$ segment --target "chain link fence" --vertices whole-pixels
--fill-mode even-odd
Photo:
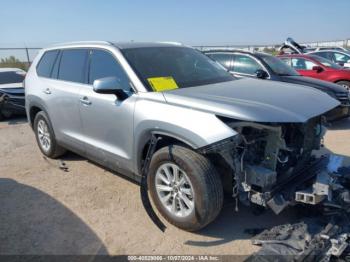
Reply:
[[[241,49],[251,51],[262,51],[270,53],[272,53],[276,52],[279,47],[282,43],[282,41],[280,44],[270,45],[221,45],[213,46],[215,45],[210,46],[206,45],[200,46],[196,46],[194,47],[202,51],[217,49],[223,49],[227,50],[234,49]],[[325,41],[313,42],[306,42],[301,43],[299,44],[307,46],[312,47],[345,47],[350,48],[350,39],[346,39],[344,40]]]
[[[0,67],[12,67],[21,68],[26,70],[34,59],[38,53],[41,47],[0,47]],[[243,49],[251,51],[262,51],[274,54],[280,45],[279,43],[275,45],[215,45],[209,45],[193,46],[202,51],[216,49]],[[335,46],[350,47],[350,39],[344,39],[346,40],[325,41],[300,43],[304,45],[312,47],[329,46]]]
[[[18,47],[0,47],[0,67],[9,67],[20,68],[26,70],[34,59],[38,53],[41,48],[39,47],[29,47],[31,48],[25,47],[24,48]]]

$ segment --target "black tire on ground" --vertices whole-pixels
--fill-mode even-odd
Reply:
[[[188,231],[197,231],[211,223],[218,215],[222,209],[223,201],[223,186],[219,175],[210,161],[205,157],[185,147],[178,145],[171,145],[160,149],[153,155],[150,165],[148,177],[148,186],[153,202],[163,217],[170,223],[181,229]],[[179,217],[172,214],[161,202],[156,191],[155,184],[156,173],[159,167],[166,163],[174,163],[180,167],[187,175],[193,187],[194,195],[194,209],[190,214],[185,217]]]
[[[336,82],[336,84],[346,87],[349,91],[350,89],[350,81],[338,81],[340,82]]]
[[[46,113],[42,111],[41,111],[36,114],[34,121],[34,130],[37,142],[38,145],[42,153],[46,156],[54,159],[59,157],[63,155],[66,151],[64,148],[57,144],[57,143],[53,129],[51,125],[51,123]],[[40,120],[44,121],[48,127],[48,131],[50,135],[51,144],[48,150],[44,150],[39,141],[38,132],[38,124]]]

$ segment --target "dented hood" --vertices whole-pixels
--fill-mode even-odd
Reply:
[[[259,122],[305,122],[309,119],[322,114],[334,108],[339,105],[338,101],[332,98],[327,94],[310,87],[266,80],[259,80],[248,78],[225,82],[215,84],[184,88],[168,91],[163,93],[167,103],[213,113],[217,115],[228,117],[240,120]]]

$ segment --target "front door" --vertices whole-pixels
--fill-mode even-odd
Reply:
[[[133,115],[136,96],[133,92],[129,79],[124,71],[113,55],[108,50],[90,50],[90,58],[88,80],[88,86],[80,89],[80,111],[83,129],[83,133],[87,156],[114,170],[128,170],[132,168],[133,136]],[[93,91],[93,84],[94,80],[112,76],[117,77],[120,85],[129,95],[128,99],[122,100],[118,99],[116,95],[110,94],[99,94]]]

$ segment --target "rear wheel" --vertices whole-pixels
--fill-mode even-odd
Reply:
[[[337,82],[335,83],[344,87],[350,91],[350,81],[338,81],[340,82]]]
[[[164,218],[172,224],[182,229],[189,231],[195,231],[204,227],[214,220],[221,210],[223,202],[223,189],[220,177],[209,160],[203,156],[185,147],[177,145],[162,148],[155,153],[151,161],[148,178],[148,185],[152,199],[157,208]]]
[[[58,145],[50,122],[48,117],[46,113],[42,111],[40,111],[40,112],[36,114],[34,121],[34,129],[36,137],[37,142],[42,153],[46,156],[52,158],[56,158],[64,154],[66,151],[65,149]]]

